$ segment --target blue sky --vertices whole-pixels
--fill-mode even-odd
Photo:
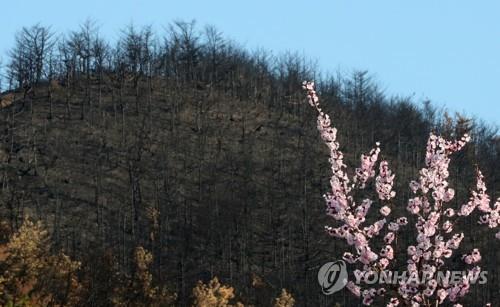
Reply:
[[[40,22],[59,32],[76,29],[79,23],[90,17],[98,21],[105,36],[115,40],[121,28],[132,21],[138,25],[150,24],[160,31],[168,22],[178,19],[187,20],[196,19],[199,25],[213,24],[231,38],[250,48],[262,47],[277,53],[285,51],[297,51],[316,60],[323,70],[348,73],[355,69],[369,71],[386,93],[405,96],[414,96],[417,102],[429,98],[437,105],[479,117],[490,123],[500,124],[500,1],[424,0],[417,1],[383,0],[372,1],[366,0],[285,1],[271,0],[226,1],[112,0],[81,0],[77,1],[47,0],[9,0],[1,5],[3,14],[0,20],[0,53],[5,61],[5,53],[12,45],[15,32],[24,26]]]

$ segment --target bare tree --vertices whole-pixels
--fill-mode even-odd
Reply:
[[[37,83],[41,80],[47,68],[46,65],[46,58],[51,53],[56,41],[53,33],[49,27],[47,27],[37,24],[30,27],[23,27],[21,31],[16,34],[14,47],[9,53],[11,59],[10,70],[17,82],[19,87],[23,87],[25,88]]]
[[[196,25],[195,21],[187,22],[181,21],[177,21],[169,26],[169,37],[171,53],[174,56],[177,63],[183,71],[183,76],[180,76],[186,81],[193,81],[195,78],[195,68],[198,64],[201,53],[200,37],[196,30],[195,25]]]
[[[119,42],[119,47],[122,51],[126,61],[127,74],[129,74],[129,79],[133,82],[133,86],[135,91],[136,105],[136,115],[139,111],[140,84],[144,76],[151,76],[152,71],[153,69],[152,62],[154,58],[154,37],[151,26],[146,26],[139,30],[131,23],[126,29],[122,31],[122,36]]]
[[[94,67],[95,72],[97,76],[98,84],[98,108],[101,109],[102,97],[102,91],[104,79],[104,72],[106,63],[105,62],[108,57],[110,50],[109,46],[104,39],[103,39],[97,34],[93,41],[92,46],[92,52],[95,58]]]

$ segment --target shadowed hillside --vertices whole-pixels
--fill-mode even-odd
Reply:
[[[82,263],[79,278],[87,281],[82,297],[85,305],[105,306],[107,293],[101,293],[114,281],[101,273],[108,270],[110,258],[118,270],[132,276],[137,270],[137,247],[151,251],[151,272],[154,282],[177,294],[177,305],[188,305],[192,300],[192,289],[198,280],[206,282],[215,277],[236,289],[236,298],[245,304],[269,306],[284,287],[292,293],[298,306],[359,305],[348,293],[343,291],[329,297],[323,295],[317,283],[317,269],[325,262],[341,258],[344,244],[326,235],[323,226],[334,222],[325,216],[323,195],[328,189],[329,171],[328,154],[317,133],[314,113],[304,100],[300,82],[315,76],[323,103],[339,131],[339,140],[350,166],[358,166],[360,154],[367,152],[380,140],[384,158],[388,159],[398,178],[396,203],[401,203],[399,213],[405,212],[409,181],[415,178],[424,161],[425,143],[431,130],[453,137],[467,131],[473,136],[473,143],[454,157],[449,180],[457,191],[456,207],[468,199],[476,165],[484,171],[491,198],[500,197],[500,140],[495,130],[463,115],[450,116],[434,108],[430,102],[419,104],[406,97],[391,97],[381,91],[365,72],[333,78],[319,76],[306,60],[293,54],[274,57],[265,51],[251,52],[226,39],[214,28],[199,30],[190,23],[177,22],[165,34],[157,35],[148,28],[127,27],[118,42],[112,46],[105,41],[91,23],[56,40],[56,35],[40,25],[20,31],[17,43],[31,39],[23,34],[46,29],[48,50],[40,51],[21,45],[13,47],[7,73],[11,90],[2,94],[0,120],[1,217],[12,231],[17,230],[26,216],[42,221],[49,228],[53,251],[61,251]],[[467,237],[464,247],[482,247],[484,258],[481,266],[490,272],[488,284],[473,290],[470,299],[493,302],[498,293],[497,247],[488,244],[495,234],[485,230],[472,232],[472,224],[459,225]],[[28,63],[24,59],[38,53],[41,63]],[[414,237],[411,229],[402,240],[409,243]]]

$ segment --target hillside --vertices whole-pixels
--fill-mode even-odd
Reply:
[[[219,37],[220,45],[201,44],[202,37],[189,40],[190,27],[182,23],[172,34],[170,44],[159,53],[145,53],[143,44],[147,32],[134,30],[104,56],[97,54],[84,59],[67,41],[67,58],[76,62],[62,62],[52,74],[29,83],[21,83],[2,95],[2,106],[0,110],[1,216],[12,230],[19,229],[25,216],[42,221],[49,229],[54,250],[62,250],[72,258],[80,260],[84,268],[80,275],[91,280],[86,301],[93,306],[103,306],[101,287],[111,281],[99,275],[106,257],[111,254],[119,270],[134,273],[134,250],[140,245],[153,254],[152,271],[155,282],[177,293],[179,306],[191,301],[191,290],[198,280],[208,281],[215,276],[237,289],[237,297],[244,303],[267,307],[283,288],[290,290],[299,306],[358,305],[347,293],[325,298],[317,284],[317,270],[323,263],[341,257],[343,244],[325,234],[323,226],[333,223],[324,213],[323,195],[328,188],[329,169],[326,150],[317,133],[314,114],[304,100],[301,83],[315,74],[300,58],[291,54],[272,59],[265,54],[252,54]],[[460,115],[449,116],[433,108],[431,102],[420,106],[408,98],[390,97],[381,92],[365,72],[341,78],[319,80],[320,95],[339,132],[339,138],[349,166],[358,166],[360,154],[369,151],[376,141],[381,141],[383,158],[388,159],[398,178],[396,203],[401,203],[400,212],[404,212],[409,191],[407,183],[416,176],[424,160],[425,143],[431,130],[453,137],[468,130],[475,141],[453,159],[451,181],[457,192],[456,206],[468,199],[476,164],[484,171],[492,199],[500,196],[500,140],[493,129]],[[467,246],[481,247],[493,282],[474,290],[471,299],[492,298],[498,293],[497,249],[488,244],[495,235],[488,231],[471,233],[471,224],[460,225],[468,238]],[[142,53],[133,54],[132,37],[136,37]],[[402,240],[413,238],[410,230]]]

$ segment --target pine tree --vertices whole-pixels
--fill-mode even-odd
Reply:
[[[204,284],[200,280],[197,285],[193,290],[194,302],[192,307],[243,307],[243,304],[238,302],[234,305],[229,302],[235,298],[234,290],[231,286],[221,285],[217,277],[214,277],[208,284]]]
[[[291,294],[287,292],[287,290],[286,289],[282,289],[282,291],[279,297],[276,298],[274,303],[274,307],[293,307],[295,304],[295,300]]]
[[[31,303],[37,305],[49,305],[53,306],[76,305],[79,299],[81,287],[76,275],[81,263],[72,260],[62,252],[52,255],[50,251],[50,237],[40,221],[35,223],[26,218],[24,223],[3,248],[4,259],[1,264],[0,287],[0,304],[5,305],[17,306]]]

